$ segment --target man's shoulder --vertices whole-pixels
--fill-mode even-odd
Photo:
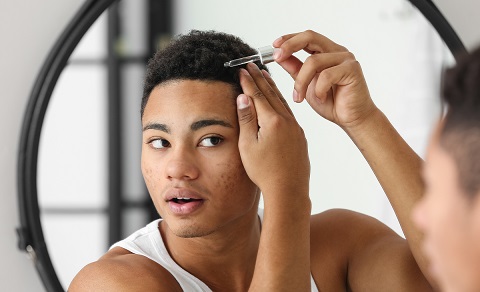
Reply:
[[[145,257],[140,255],[133,254],[121,248],[114,248],[108,252],[97,261],[89,264],[82,269],[75,277],[67,291],[73,292],[78,291],[182,291],[175,278],[165,268]]]
[[[380,237],[399,237],[394,231],[377,219],[368,215],[350,210],[342,209],[332,209],[311,216],[311,237],[313,246],[317,244],[329,245],[333,246],[335,250],[341,251],[343,246],[348,251],[358,245],[367,244],[371,241],[374,241]]]
[[[357,236],[358,226],[364,227],[365,223],[362,222],[365,215],[353,211],[342,209],[331,209],[311,216],[311,253],[313,269],[316,263],[321,262],[323,267],[328,261],[330,268],[342,273],[346,272],[345,268],[352,249],[354,249],[354,242],[358,240]]]
[[[385,232],[389,233],[392,231],[386,225],[375,218],[355,211],[344,209],[332,209],[316,214],[311,216],[312,235],[325,235],[346,237],[357,236],[366,232],[374,234],[380,232]]]
[[[340,209],[332,209],[311,216],[311,263],[312,273],[315,279],[318,283],[322,283],[324,290],[343,290],[348,285],[346,281],[349,273],[349,266],[353,260],[361,258],[365,250],[387,238],[398,237],[398,235],[380,221],[370,216],[350,210]]]

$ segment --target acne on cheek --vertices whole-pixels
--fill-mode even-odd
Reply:
[[[145,179],[147,179],[151,177],[152,171],[151,169],[146,167],[143,164],[142,167],[142,172]]]
[[[233,192],[239,184],[249,180],[249,179],[241,163],[227,163],[225,164],[217,164],[217,169],[223,169],[222,173],[221,173],[219,181],[217,183],[217,187],[222,188],[228,192],[229,191]]]
[[[226,172],[222,173],[218,182],[217,183],[217,187],[227,190],[227,191],[235,189],[234,188],[236,179],[235,178],[230,172],[224,173]]]
[[[218,164],[217,167],[225,170],[220,177],[217,183],[217,186],[225,191],[225,193],[231,196],[235,196],[239,192],[246,192],[245,195],[248,193],[253,192],[257,187],[250,179],[247,174],[244,167],[241,163],[234,162],[230,164]]]
[[[155,172],[152,168],[148,167],[145,167],[143,164],[142,166],[142,171],[145,183],[146,183],[147,187],[148,188],[153,190],[156,186],[155,182],[157,181],[154,176]]]

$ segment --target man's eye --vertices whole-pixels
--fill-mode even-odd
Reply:
[[[167,140],[163,139],[156,139],[149,142],[154,149],[160,149],[165,148],[170,146],[170,144]]]
[[[217,145],[221,143],[223,140],[222,138],[214,136],[210,137],[208,137],[203,139],[199,144],[200,146],[207,147],[212,147]]]

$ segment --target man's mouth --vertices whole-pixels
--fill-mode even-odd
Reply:
[[[179,215],[187,215],[192,213],[199,209],[203,204],[205,200],[198,197],[194,197],[186,195],[176,195],[171,197],[167,199],[168,206],[172,213]]]
[[[173,198],[169,201],[171,201],[178,204],[184,204],[196,201],[203,201],[200,199],[196,199],[185,197],[179,197],[177,198]]]

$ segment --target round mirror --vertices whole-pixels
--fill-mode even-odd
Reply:
[[[438,100],[442,69],[454,62],[454,56],[466,51],[459,39],[430,1],[374,0],[323,1],[299,0],[293,5],[285,1],[244,1],[235,5],[218,0],[201,1],[187,0],[168,1],[148,0],[87,1],[56,44],[35,84],[25,117],[19,155],[19,205],[22,225],[18,230],[20,247],[30,253],[48,291],[62,291],[83,266],[101,256],[112,244],[157,217],[143,182],[140,170],[141,125],[139,112],[145,63],[155,50],[169,41],[172,36],[194,29],[223,31],[239,36],[254,47],[265,46],[283,34],[312,29],[347,47],[361,63],[373,99],[411,146],[422,156],[431,126],[442,110]],[[401,234],[396,218],[378,182],[356,147],[338,127],[318,117],[306,104],[293,104],[291,97],[293,82],[286,72],[274,63],[268,66],[279,88],[289,102],[307,137],[312,168],[311,185],[312,212],[316,213],[333,208],[347,208],[374,216]]]

